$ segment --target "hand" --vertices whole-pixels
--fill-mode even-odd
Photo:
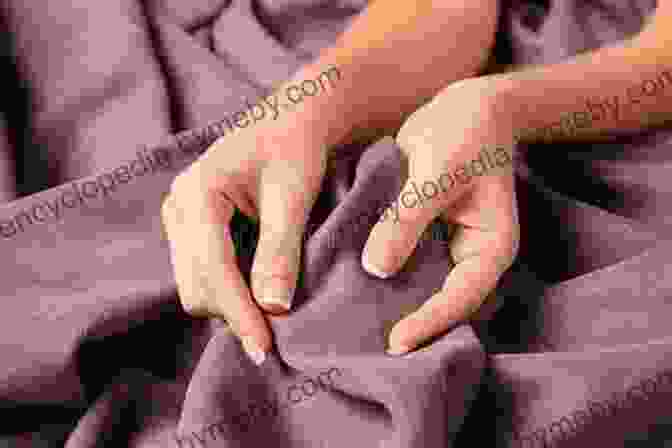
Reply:
[[[437,217],[447,224],[451,235],[450,250],[455,266],[446,277],[443,288],[418,309],[397,323],[390,332],[388,354],[403,354],[472,316],[494,289],[500,276],[512,265],[518,250],[519,230],[514,188],[513,167],[513,129],[506,117],[496,110],[496,96],[491,94],[490,78],[484,77],[465,80],[449,85],[430,102],[412,114],[402,126],[396,140],[408,162],[408,178],[398,198],[385,213],[394,219],[382,218],[372,229],[362,255],[362,265],[370,274],[383,278],[393,275],[402,268],[427,226]]]
[[[286,120],[260,123],[255,127],[222,137],[173,181],[170,192],[162,206],[163,223],[170,243],[171,254],[180,300],[185,311],[196,317],[218,317],[226,319],[234,333],[241,339],[243,347],[256,364],[261,364],[272,347],[271,332],[263,312],[280,313],[290,309],[299,270],[302,237],[309,212],[318,194],[326,168],[326,149],[295,123],[290,123]],[[250,275],[251,292],[238,268],[234,244],[229,226],[236,208],[249,217],[260,221],[259,239]]]

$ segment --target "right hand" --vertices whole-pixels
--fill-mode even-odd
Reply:
[[[513,119],[500,108],[501,100],[492,77],[478,77],[452,83],[443,89],[436,97],[409,116],[398,132],[395,140],[408,164],[408,176],[391,209],[394,219],[381,219],[372,229],[362,254],[362,266],[373,276],[387,278],[398,273],[406,263],[426,228],[438,217],[446,224],[451,235],[449,242],[450,259],[455,263],[448,272],[441,290],[434,292],[423,305],[397,323],[390,332],[388,354],[401,355],[416,349],[459,324],[488,319],[501,303],[496,294],[496,287],[500,278],[512,265],[518,253],[520,236],[513,164],[515,153]],[[413,203],[405,201],[410,193]]]
[[[241,339],[243,347],[257,365],[262,363],[272,346],[272,334],[263,312],[278,313],[289,311],[298,275],[303,234],[308,216],[320,190],[327,159],[326,147],[299,124],[279,120],[260,123],[255,126],[220,138],[195,162],[176,177],[162,206],[163,223],[169,242],[179,297],[185,311],[195,317],[218,317],[226,320],[235,334]],[[259,240],[250,276],[251,292],[238,268],[234,244],[229,225],[237,207],[247,217],[260,221]]]

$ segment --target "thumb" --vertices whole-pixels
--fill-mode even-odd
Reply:
[[[362,266],[369,274],[382,278],[387,278],[401,270],[416,246],[418,241],[429,224],[440,214],[442,210],[464,190],[463,185],[455,188],[455,183],[449,175],[436,174],[429,170],[414,170],[411,163],[409,177],[397,198],[390,206],[373,228],[362,253]]]
[[[319,189],[319,176],[310,177],[302,167],[285,163],[275,162],[263,168],[259,188],[260,233],[251,274],[251,286],[254,297],[259,306],[271,313],[280,313],[290,310],[295,291],[299,270],[304,228]]]

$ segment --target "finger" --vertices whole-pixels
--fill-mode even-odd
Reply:
[[[423,170],[410,168],[409,177],[397,198],[372,230],[362,253],[362,266],[370,274],[380,278],[387,278],[397,273],[404,265],[412,253],[426,228],[454,199],[465,192],[465,187],[450,188],[447,182],[447,178],[434,170]]]
[[[396,324],[390,333],[388,354],[402,354],[412,350],[431,339],[447,331],[453,326],[466,320],[476,312],[485,300],[494,290],[500,277],[512,264],[517,251],[517,222],[513,219],[501,224],[501,228],[494,231],[462,227],[458,229],[451,243],[453,247],[451,251],[456,264],[449,273],[440,292],[435,294],[417,310]]]
[[[211,285],[210,294],[213,312],[224,317],[241,340],[244,348],[256,364],[261,364],[272,347],[272,337],[268,323],[254,301],[238,267],[234,245],[229,226],[235,210],[235,205],[230,198],[222,194],[208,194],[204,206],[205,215],[210,214],[202,223],[202,234],[200,251],[202,272],[200,277],[207,281],[206,285]]]
[[[256,364],[262,363],[272,346],[272,336],[268,325],[261,311],[254,302],[238,268],[233,240],[229,229],[229,225],[235,211],[235,205],[230,196],[224,193],[222,189],[216,191],[203,188],[205,178],[194,173],[176,188],[176,201],[182,204],[189,204],[188,213],[184,212],[184,222],[183,229],[175,240],[175,266],[181,270],[181,274],[175,278],[187,285],[180,290],[187,294],[199,294],[181,298],[187,312],[195,312],[200,315],[211,315],[226,319],[232,330],[240,339],[246,352]],[[191,263],[190,270],[185,264]]]
[[[178,207],[174,194],[168,194],[162,206],[162,221],[170,251],[170,260],[173,267],[179,299],[186,312],[195,317],[212,317],[208,314],[205,302],[206,297],[202,292],[196,281],[198,272],[194,269],[195,261],[189,247],[178,244],[182,239],[179,232],[184,231],[184,223],[181,211]],[[190,301],[185,301],[188,297]]]
[[[396,355],[403,354],[413,350],[430,339],[443,333],[475,311],[482,302],[489,291],[494,288],[499,275],[499,270],[493,262],[477,255],[455,266],[448,276],[441,291],[434,295],[417,310],[396,324],[390,333],[387,353]]]
[[[287,163],[275,162],[262,171],[259,192],[260,226],[260,236],[251,273],[252,292],[257,303],[265,310],[272,313],[281,313],[289,310],[294,297],[300,265],[303,236],[308,215],[319,189],[319,176],[308,178],[304,167]]]

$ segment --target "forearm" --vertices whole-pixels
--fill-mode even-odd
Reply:
[[[304,102],[288,119],[316,141],[324,142],[329,146],[396,132],[406,116],[432,97],[448,83],[476,74],[486,60],[494,39],[497,13],[496,1],[490,0],[413,0],[400,2],[396,0],[373,0],[367,9],[355,19],[333,46],[325,50],[318,59],[301,70],[283,86],[296,85],[307,79],[315,79],[331,67],[336,67],[341,75],[337,84]]]
[[[514,133],[522,142],[570,140],[592,138],[609,138],[624,132],[630,132],[667,123],[672,120],[672,48],[669,44],[670,34],[662,24],[662,17],[658,14],[641,33],[621,43],[579,55],[566,62],[488,77],[493,87],[495,107],[501,120],[509,120]]]

